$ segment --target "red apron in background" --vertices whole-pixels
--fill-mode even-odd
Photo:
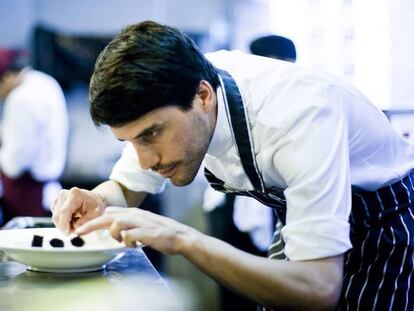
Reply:
[[[3,225],[14,217],[23,216],[36,216],[41,217],[47,215],[47,211],[43,209],[42,203],[43,187],[45,183],[34,180],[28,172],[16,179],[12,179],[1,173],[1,178],[3,189],[2,205],[3,215]]]

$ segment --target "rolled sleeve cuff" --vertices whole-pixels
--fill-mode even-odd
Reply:
[[[291,261],[297,261],[310,260],[336,256],[344,253],[352,247],[350,240],[350,226],[348,221],[343,218],[312,218],[305,221],[301,221],[286,225],[281,231],[285,244],[285,254]]]

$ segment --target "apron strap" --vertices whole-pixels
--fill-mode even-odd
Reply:
[[[240,92],[236,83],[230,74],[226,71],[217,68],[221,82],[224,89],[226,108],[230,117],[232,132],[236,142],[236,147],[240,157],[242,164],[244,170],[255,190],[264,193],[265,190],[263,181],[257,167],[254,150],[248,125],[248,120]]]

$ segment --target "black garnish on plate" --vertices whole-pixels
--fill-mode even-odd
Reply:
[[[43,236],[35,235],[34,234],[31,245],[33,247],[42,247],[43,245]]]
[[[64,247],[64,243],[63,240],[55,238],[51,240],[50,241],[50,245],[53,247],[58,248],[62,248]]]
[[[72,245],[78,247],[82,247],[85,243],[85,241],[79,236],[77,236],[72,239],[71,240]]]

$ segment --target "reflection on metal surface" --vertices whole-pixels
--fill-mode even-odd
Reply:
[[[15,262],[0,262],[0,310],[11,311],[78,310],[101,310],[105,311],[130,310],[175,310],[180,311],[195,310],[192,298],[184,288],[174,282],[169,282],[168,286],[151,265],[142,250],[131,250],[122,259],[109,265],[106,270],[96,272],[63,274],[34,272],[26,270],[26,266]]]
[[[182,297],[178,300],[176,295],[164,289],[162,284],[152,282],[144,277],[134,276],[116,276],[106,277],[98,275],[83,278],[75,281],[64,277],[60,279],[54,276],[49,278],[37,277],[24,273],[12,281],[8,290],[0,289],[0,297],[9,299],[1,299],[0,306],[1,310],[20,311],[60,310],[64,311],[75,310],[147,310],[191,310],[187,298]]]

